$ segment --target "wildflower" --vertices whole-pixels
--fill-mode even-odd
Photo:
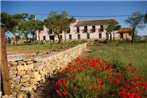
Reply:
[[[77,87],[75,85],[74,88],[75,92],[77,89]]]
[[[80,69],[82,70],[80,71],[86,71],[87,70],[86,67],[84,67]]]
[[[56,82],[55,86],[56,84],[57,87],[62,85],[63,81],[63,79],[61,78]]]
[[[72,75],[70,75],[69,78],[72,79],[75,77]]]
[[[140,98],[142,97],[138,94],[135,94],[135,98]]]
[[[75,73],[78,71],[76,70],[72,71]]]
[[[59,91],[61,90],[56,90],[56,94],[57,92],[59,96],[62,96],[62,92]]]
[[[97,86],[95,89],[97,92],[99,90]]]
[[[101,88],[105,88],[105,87],[104,83],[102,86],[101,84]]]
[[[66,87],[68,84],[69,83],[65,80],[63,80],[63,83]]]
[[[92,90],[92,86],[88,86],[88,90]]]
[[[63,93],[64,96],[68,95],[68,91],[66,90],[64,90]]]
[[[120,81],[118,79],[114,82],[117,82],[115,83],[119,85],[120,83]]]
[[[102,83],[102,79],[100,78],[98,78],[97,81],[98,83]]]
[[[132,63],[129,63],[128,66],[131,67],[132,67]]]

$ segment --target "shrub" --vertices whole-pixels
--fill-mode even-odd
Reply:
[[[99,58],[86,57],[84,58],[78,58],[73,62],[68,64],[68,65],[65,70],[61,72],[62,74],[62,76],[58,79],[54,85],[55,85],[55,90],[52,96],[57,97],[79,98],[120,98],[118,97],[127,98],[139,98],[147,96],[147,82],[143,82],[142,80],[143,78],[144,77],[139,74],[139,70],[132,65],[131,63],[126,66],[121,66],[113,65],[110,62],[102,60]]]

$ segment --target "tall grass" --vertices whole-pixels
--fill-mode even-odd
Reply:
[[[100,57],[102,59],[107,60],[114,63],[114,64],[127,65],[129,63],[131,63],[136,67],[140,69],[142,74],[145,76],[145,80],[147,80],[147,43],[136,43],[132,45],[133,44],[125,43],[107,43],[109,44],[96,43],[95,45],[90,48],[94,51],[93,52],[89,54],[94,57]]]
[[[37,43],[25,44],[17,45],[7,46],[8,51],[12,51],[23,50],[49,50],[47,49],[54,50],[59,50],[65,48],[72,47],[81,43],[83,43],[83,41],[69,41],[67,42],[63,42],[59,44],[60,43],[42,42]]]

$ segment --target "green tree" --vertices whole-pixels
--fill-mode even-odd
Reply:
[[[18,38],[20,37],[19,33],[20,35],[19,30],[20,30],[19,26],[20,22],[25,21],[26,21],[26,17],[29,15],[25,13],[20,14],[10,15],[4,12],[2,12],[1,15],[1,21],[3,25],[4,23],[4,27],[6,31],[10,31],[13,35],[14,36],[15,44],[17,44]]]
[[[74,20],[73,16],[72,18],[69,18],[67,13],[64,11],[60,14],[56,13],[58,12],[52,11],[47,18],[47,19],[44,20],[45,25],[47,28],[52,30],[55,36],[56,34],[58,38],[58,42],[61,43],[60,32],[62,31],[66,32],[68,30],[70,23],[74,21]]]
[[[145,21],[146,17],[145,19],[146,15],[141,14],[143,13],[138,12],[134,12],[134,13],[124,21],[128,24],[129,24],[129,25],[132,30],[132,38],[131,43],[134,43],[135,37],[135,33],[137,33],[137,29],[141,29],[144,28],[144,23],[146,23],[146,19]]]
[[[119,29],[120,27],[119,23],[117,21],[113,20],[111,20],[108,24],[107,28],[106,29],[108,35],[107,38],[108,41],[109,37],[110,34],[110,43],[112,40],[112,32],[114,36],[114,31]],[[113,38],[114,40],[114,37]]]
[[[35,34],[36,30],[40,30],[39,31],[43,30],[43,22],[39,20],[35,20],[35,16],[33,15],[28,15],[26,21],[21,21],[19,25],[21,33],[22,31],[23,33],[23,34],[26,40],[28,41],[28,35],[31,34],[33,38],[34,41],[35,37]]]
[[[144,16],[144,23],[147,23],[147,12]]]

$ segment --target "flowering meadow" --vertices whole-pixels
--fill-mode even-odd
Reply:
[[[138,69],[134,67],[131,63],[125,66],[115,65],[114,66],[111,62],[105,61],[99,58],[95,58],[88,56],[87,57],[79,58],[78,58],[73,62],[68,64],[68,65],[65,70],[60,72],[62,74],[61,75],[56,81],[54,84],[54,90],[52,94],[50,95],[54,98],[80,98],[142,98],[147,97],[147,82],[144,82],[143,79],[144,78],[140,73]]]

